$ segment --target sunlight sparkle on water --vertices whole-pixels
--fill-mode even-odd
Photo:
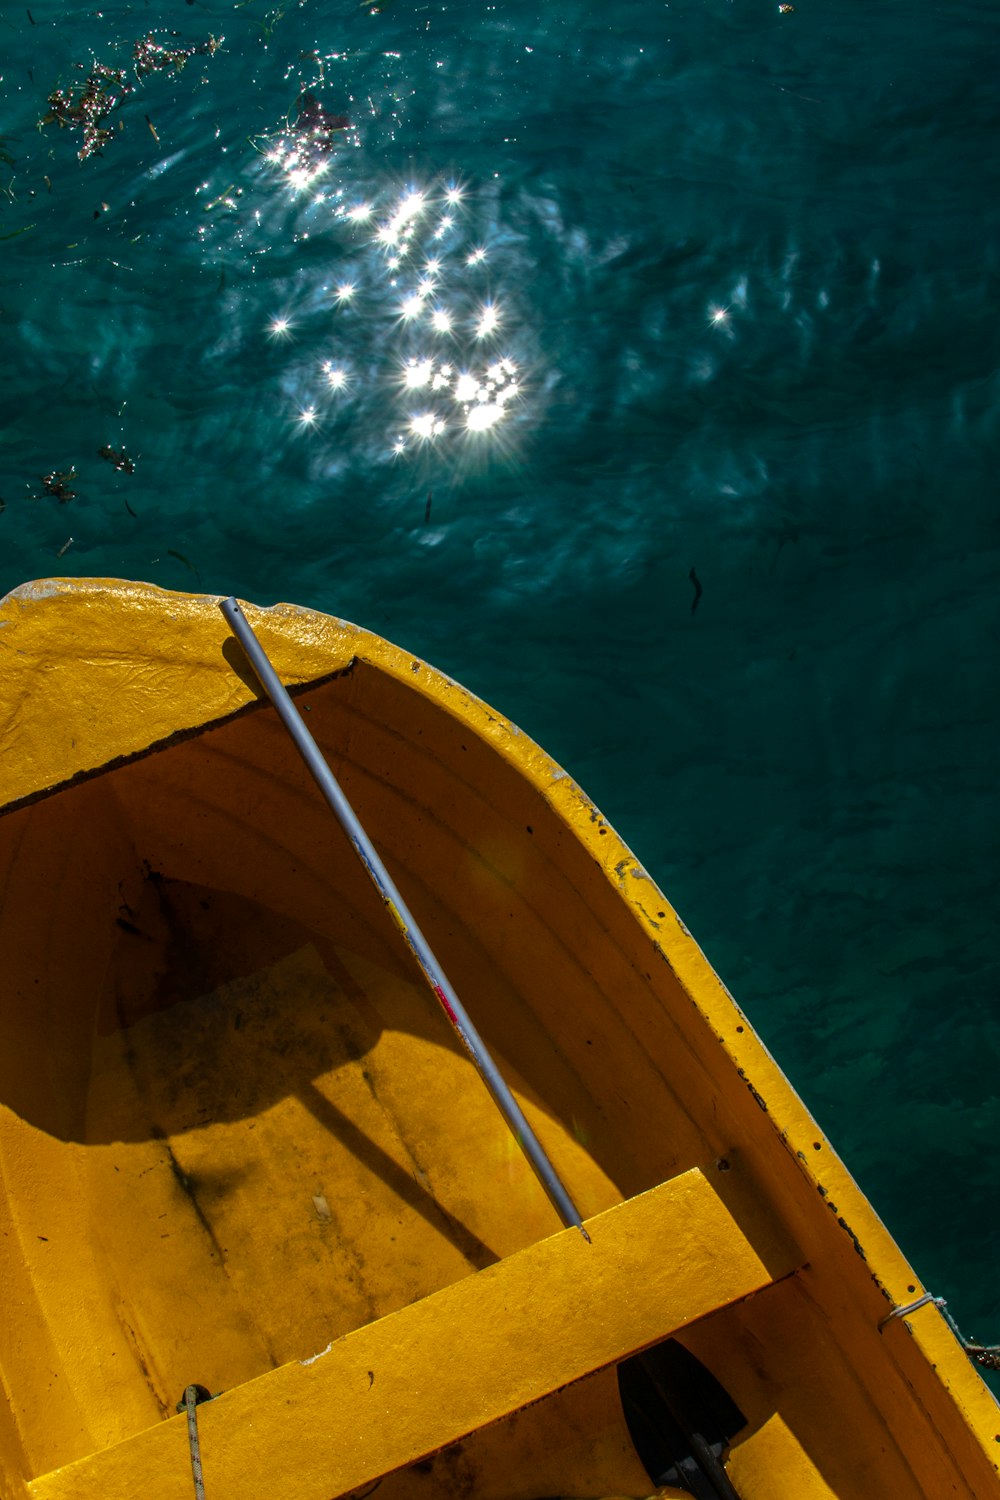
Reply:
[[[347,375],[345,369],[333,365],[328,361],[322,365],[328,385],[332,390],[343,390],[347,383]]]
[[[478,404],[470,409],[466,417],[466,426],[469,431],[484,431],[493,426],[504,414],[502,405],[494,403]]]
[[[485,337],[496,330],[499,322],[499,313],[493,304],[486,304],[483,308],[477,324],[476,333],[477,338]]]
[[[485,245],[465,238],[470,191],[453,183],[423,190],[411,187],[345,208],[331,196],[317,196],[309,212],[329,213],[331,226],[339,225],[343,244],[333,247],[333,260],[344,279],[318,288],[326,294],[326,316],[353,300],[361,286],[366,290],[360,318],[356,312],[343,325],[351,342],[337,347],[351,359],[323,359],[315,367],[313,401],[292,412],[295,426],[321,432],[325,415],[335,400],[353,402],[362,386],[386,381],[395,394],[386,454],[398,457],[439,438],[454,444],[460,434],[488,433],[525,400],[513,359],[495,349],[500,335],[510,336],[513,317],[510,306],[481,298],[472,301],[472,279],[466,270],[487,260]],[[309,164],[278,151],[267,158],[281,167],[292,192],[305,186]],[[272,319],[267,330],[272,340],[306,336],[284,313]],[[391,331],[385,345],[386,314],[395,313],[396,348]],[[428,408],[416,412],[406,407],[419,391]],[[441,337],[446,335],[453,364],[440,359]],[[457,254],[435,245],[450,230],[455,237],[448,242]],[[711,322],[724,321],[726,309],[709,308]],[[450,211],[461,202],[461,217]]]
[[[422,361],[411,360],[405,368],[403,377],[405,385],[409,388],[414,389],[424,387],[430,383],[433,371],[433,362],[430,358]]]
[[[277,167],[284,173],[286,183],[296,194],[311,184],[327,170],[328,163],[324,160],[310,160],[308,154],[301,145],[297,144],[287,148],[276,148],[266,153],[265,160],[270,164]]]
[[[433,413],[424,413],[411,417],[409,424],[410,431],[416,436],[425,440],[429,440],[438,436],[445,430],[445,422]]]
[[[411,191],[403,196],[391,218],[379,227],[376,238],[382,243],[388,246],[395,246],[401,241],[408,241],[414,227],[412,222],[420,215],[425,206],[425,195],[417,191]]]
[[[516,366],[509,360],[498,361],[478,374],[472,370],[457,371],[450,363],[436,366],[432,359],[418,360],[411,358],[403,371],[403,385],[410,389],[430,389],[442,401],[450,402],[458,409],[459,424],[469,432],[482,432],[494,427],[506,414],[506,406],[519,395],[519,387],[512,377]],[[439,407],[438,412],[425,412],[409,418],[409,432],[425,441],[438,437],[449,426]]]

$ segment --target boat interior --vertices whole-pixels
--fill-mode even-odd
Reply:
[[[425,1348],[427,1319],[517,1338],[517,1380],[488,1338],[461,1354],[480,1406],[415,1415],[404,1435],[367,1441],[329,1489],[318,1472],[285,1491],[261,1465],[260,1494],[455,1495],[501,1500],[698,1493],[679,1449],[699,1430],[744,1499],[975,1494],[958,1478],[983,1460],[900,1327],[879,1329],[890,1306],[857,1241],[777,1134],[762,1090],[731,1061],[749,1027],[729,1003],[732,1036],[709,1023],[669,956],[679,943],[707,985],[721,989],[652,883],[630,862],[628,885],[598,857],[609,830],[593,808],[585,841],[545,794],[557,771],[531,746],[519,761],[412,683],[361,661],[295,695],[308,724],[585,1219],[636,1251],[615,1285],[587,1281],[586,1242],[555,1213],[271,708],[259,706],[13,808],[0,817],[0,958],[4,1047],[0,1059],[0,1262],[6,1294],[0,1329],[0,1463],[11,1497],[98,1494],[102,1458],[167,1428],[188,1385],[235,1396],[253,1382],[258,1424],[269,1423],[268,1380],[322,1378],[323,1356],[346,1335],[373,1380],[390,1326]],[[649,1291],[642,1332],[619,1327],[653,1264],[678,1294]],[[350,1420],[371,1437],[363,1407]]]

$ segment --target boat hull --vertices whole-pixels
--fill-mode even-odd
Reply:
[[[287,606],[247,614],[588,1224],[600,1291],[571,1311],[583,1237],[564,1231],[318,794],[210,600],[121,583],[48,583],[15,592],[0,609],[8,756],[0,821],[0,916],[5,1048],[0,1077],[3,1272],[12,1311],[1,1336],[0,1468],[12,1496],[123,1493],[144,1469],[143,1494],[178,1496],[191,1481],[184,1422],[173,1406],[192,1381],[226,1394],[202,1410],[209,1497],[273,1495],[283,1474],[300,1500],[365,1488],[504,1496],[646,1494],[655,1478],[642,1463],[614,1368],[641,1349],[673,1335],[728,1391],[744,1420],[725,1448],[727,1470],[742,1497],[997,1495],[995,1405],[933,1304],[885,1322],[925,1290],[658,888],[578,787],[516,728],[425,664],[349,624]],[[359,1407],[331,1448],[318,1433],[350,1370],[363,1367],[385,1401],[370,1425]],[[522,1384],[504,1382],[503,1340],[461,1353],[478,1308],[495,1334],[505,1305]],[[663,1219],[627,1232],[640,1258],[630,1263],[606,1227],[661,1194]],[[668,1308],[660,1286],[702,1256],[717,1270]],[[533,1341],[524,1309],[536,1255],[550,1268]],[[469,1407],[426,1377],[468,1364]],[[363,1434],[360,1468],[344,1461],[347,1429]],[[639,1284],[654,1300],[625,1317]],[[408,1441],[375,1440],[386,1424]]]

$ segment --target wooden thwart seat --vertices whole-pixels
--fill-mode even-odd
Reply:
[[[695,1169],[588,1220],[591,1243],[570,1227],[401,1310],[339,1338],[311,1359],[284,1365],[198,1408],[206,1491],[211,1500],[270,1500],[282,1494],[301,1500],[328,1500],[414,1462],[600,1368],[613,1364],[715,1310],[758,1290],[793,1267],[764,1263],[701,1170]],[[142,1495],[144,1500],[191,1500],[192,1482],[186,1420],[180,1415],[105,1450],[33,1480],[28,1491],[39,1500],[93,1500],[94,1496]]]

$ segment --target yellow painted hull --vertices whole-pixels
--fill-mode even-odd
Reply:
[[[328,1500],[345,1493],[508,1500],[649,1495],[655,1483],[635,1446],[615,1370],[644,1347],[675,1337],[724,1387],[744,1419],[722,1455],[742,1500],[999,1497],[1000,1412],[934,1304],[885,1322],[925,1290],[660,892],[579,788],[527,738],[455,683],[362,629],[291,606],[245,611],[584,1216],[593,1241],[563,1229],[277,720],[257,689],[214,601],[106,580],[25,585],[0,605],[0,995],[3,1047],[0,1063],[0,1500],[185,1499],[193,1492],[187,1427],[174,1405],[193,1381],[221,1395],[198,1409],[207,1500]]]

